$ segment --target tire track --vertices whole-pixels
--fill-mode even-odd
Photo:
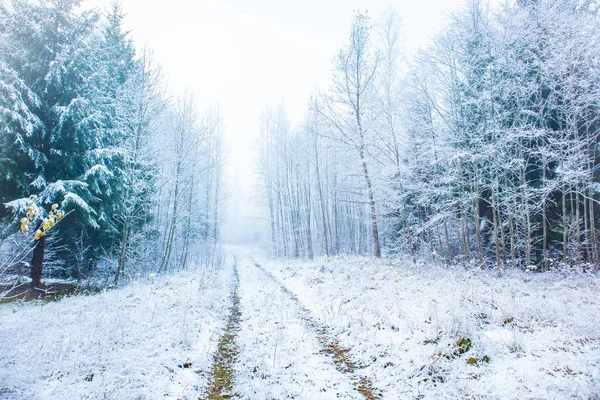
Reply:
[[[238,294],[239,282],[239,277],[237,267],[237,257],[234,261],[234,283],[231,294],[232,304],[230,310],[230,314],[225,331],[219,341],[217,350],[213,357],[213,367],[210,376],[209,386],[206,395],[200,399],[207,400],[220,400],[233,398],[235,395],[233,388],[235,381],[235,376],[233,367],[238,358],[238,348],[236,345],[236,340],[237,334],[240,328],[240,320],[241,316],[240,301]]]
[[[374,386],[370,378],[359,373],[362,366],[353,361],[349,353],[351,349],[341,346],[339,341],[326,325],[321,323],[314,319],[309,309],[302,304],[296,295],[292,292],[280,281],[272,274],[251,258],[252,264],[269,278],[285,293],[289,296],[301,311],[303,313],[299,317],[314,331],[318,341],[322,348],[320,353],[330,355],[337,370],[350,377],[355,389],[367,400],[374,400],[382,398],[381,394]]]

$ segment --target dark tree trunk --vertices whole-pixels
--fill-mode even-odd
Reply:
[[[37,288],[41,288],[41,282],[43,267],[45,244],[46,237],[42,236],[36,243],[33,253],[30,275],[31,279],[32,280],[30,284],[32,289]]]

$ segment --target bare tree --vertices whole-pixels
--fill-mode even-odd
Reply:
[[[368,157],[368,147],[371,141],[371,124],[374,117],[371,112],[375,86],[375,76],[379,60],[372,48],[370,37],[370,20],[367,14],[358,12],[355,17],[348,44],[338,55],[334,60],[333,87],[329,95],[324,98],[322,107],[316,108],[320,115],[329,123],[336,138],[345,144],[355,149],[359,158],[369,207],[374,256],[381,257],[377,216],[377,209],[375,201],[372,178],[370,173]],[[347,115],[353,116],[350,120]]]

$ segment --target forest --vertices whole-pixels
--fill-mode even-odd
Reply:
[[[356,12],[346,43],[332,60],[331,86],[314,91],[303,122],[291,127],[284,103],[263,110],[257,146],[260,201],[268,216],[272,255],[308,258],[345,254],[392,256],[485,266],[543,269],[598,265],[598,159],[600,78],[598,16],[596,2],[573,0],[550,1],[523,0],[494,7],[483,1],[471,1],[449,16],[450,21],[427,46],[410,56],[404,52],[401,17],[391,9],[373,20],[367,12]],[[124,275],[185,269],[191,259],[214,262],[225,193],[222,182],[225,159],[223,123],[217,104],[200,111],[190,93],[171,96],[149,48],[137,49],[123,25],[124,14],[117,2],[105,13],[80,8],[79,1],[12,1],[0,9],[0,114],[2,118],[0,156],[1,275],[29,275],[38,287],[42,277],[99,279],[117,284]],[[68,216],[54,226],[57,211]]]
[[[451,0],[423,2],[368,0],[282,2],[274,0],[147,1],[75,0],[0,0],[0,399],[272,400],[277,399],[335,400],[516,399],[599,399],[600,383],[600,0]],[[444,22],[430,38],[417,26],[438,20],[445,9]],[[411,35],[424,35],[425,45],[411,46]],[[352,9],[357,3],[374,8],[375,12]],[[319,81],[318,69],[330,78]]]
[[[271,226],[271,250],[278,256],[311,258],[322,255],[356,254],[409,256],[418,259],[465,263],[481,267],[515,267],[534,270],[563,269],[578,265],[598,266],[598,205],[600,109],[600,33],[598,29],[598,3],[591,1],[567,0],[520,0],[492,8],[486,1],[469,1],[453,15],[429,45],[410,58],[403,51],[402,19],[392,10],[373,21],[367,12],[356,14],[346,44],[332,60],[331,86],[314,92],[303,122],[291,127],[284,104],[265,109],[262,117],[259,170]]]
[[[486,266],[543,269],[598,264],[598,167],[600,55],[597,8],[595,2],[566,0],[556,2],[525,0],[493,8],[483,1],[467,2],[428,46],[410,57],[403,52],[402,19],[391,9],[372,22],[368,12],[356,12],[346,44],[332,60],[331,86],[314,92],[302,123],[291,127],[284,103],[264,109],[258,138],[260,190],[270,226],[271,252],[276,256],[309,258],[343,254],[408,255],[412,258]],[[79,1],[35,2],[20,0],[1,7],[1,92],[0,203],[2,274],[29,274],[39,287],[41,276],[81,279],[94,276],[117,284],[124,274],[185,269],[190,260],[215,258],[222,204],[225,198],[222,182],[224,161],[223,124],[216,104],[199,113],[191,93],[170,96],[149,49],[137,50],[123,26],[124,14],[116,2],[105,15],[95,10],[77,12]],[[45,235],[59,208],[65,217]],[[28,239],[18,233],[19,222]]]
[[[115,285],[152,272],[166,273],[186,269],[191,262],[214,262],[222,201],[223,133],[221,116],[217,104],[200,111],[191,94],[169,95],[159,67],[148,48],[137,50],[128,32],[123,29],[123,11],[116,2],[104,13],[92,9],[81,11],[79,1],[65,0],[45,1],[16,0],[0,7],[0,228],[0,275],[12,283],[2,289],[4,295],[23,282],[13,276],[31,276],[33,286],[40,287],[42,277],[95,281],[97,285]],[[58,211],[65,217],[57,221]]]

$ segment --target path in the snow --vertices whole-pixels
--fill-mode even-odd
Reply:
[[[286,286],[268,271],[252,259],[254,265],[259,269],[270,279],[278,285],[283,292],[287,294],[301,311],[301,317],[312,329],[316,334],[318,340],[322,347],[321,352],[330,355],[337,369],[341,372],[350,375],[355,388],[368,400],[376,399],[382,397],[374,387],[371,380],[368,376],[359,373],[360,368],[354,360],[349,355],[349,349],[340,345],[339,341],[326,325],[316,321],[313,317],[309,309],[302,304],[294,293],[289,290]]]
[[[358,376],[355,365],[348,359],[345,349],[335,349],[337,342],[326,334],[326,329],[315,322],[308,313],[291,294],[269,274],[249,259],[244,257],[238,264],[238,270],[240,282],[238,291],[242,313],[238,335],[236,341],[238,352],[235,374],[234,392],[239,397],[249,399],[278,399],[285,398],[308,399],[332,399],[343,398],[352,399],[375,398],[370,387],[369,381]]]
[[[224,333],[219,340],[218,346],[213,358],[213,367],[210,376],[210,383],[204,400],[220,400],[233,397],[233,385],[235,380],[233,366],[237,358],[238,350],[236,344],[237,333],[239,329],[241,312],[240,307],[240,302],[238,294],[239,281],[239,277],[237,269],[237,259],[235,259],[233,268],[234,272],[234,283],[232,287],[231,298],[231,307],[228,322]]]

